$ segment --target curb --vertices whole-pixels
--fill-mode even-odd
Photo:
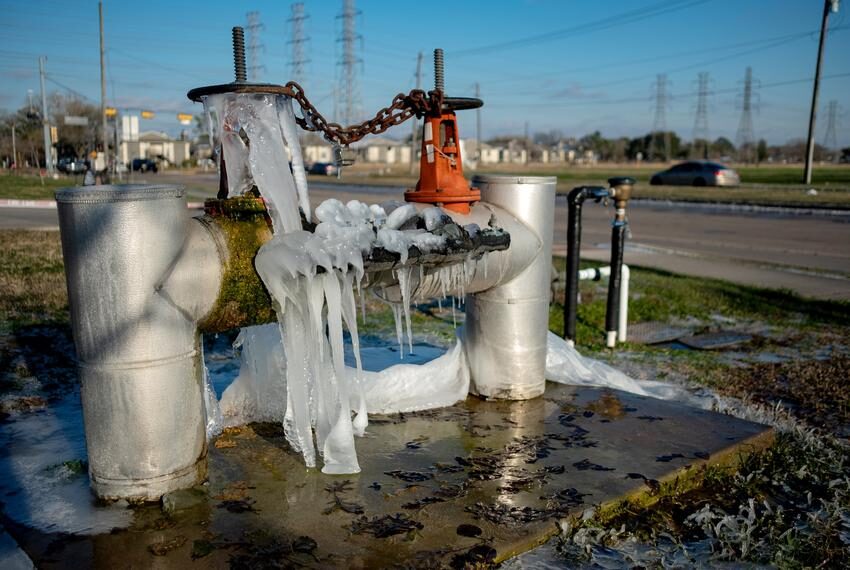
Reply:
[[[31,200],[9,199],[0,199],[0,208],[17,208],[40,209],[56,209],[57,207],[55,200]],[[190,209],[201,209],[205,206],[203,202],[188,202],[186,206]]]

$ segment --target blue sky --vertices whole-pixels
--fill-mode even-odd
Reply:
[[[693,132],[697,74],[704,70],[711,78],[708,118],[710,135],[734,138],[740,116],[740,95],[746,67],[751,65],[757,82],[757,111],[753,119],[756,136],[774,143],[805,136],[822,3],[818,0],[557,0],[393,2],[358,0],[357,31],[363,39],[358,45],[357,90],[364,117],[387,104],[395,93],[413,88],[417,53],[425,53],[423,86],[432,87],[431,51],[438,46],[446,51],[446,90],[450,95],[471,96],[475,82],[481,84],[483,137],[523,133],[527,121],[530,132],[558,129],[568,136],[580,136],[597,129],[607,136],[635,136],[649,131],[654,121],[650,95],[657,74],[666,72],[671,99],[666,114],[667,126],[688,140]],[[109,104],[126,109],[153,109],[158,116],[142,126],[176,133],[180,131],[174,113],[200,111],[184,97],[191,87],[231,81],[230,27],[245,24],[247,11],[258,10],[263,27],[260,33],[264,82],[284,83],[291,78],[290,5],[289,1],[118,2],[104,1]],[[73,91],[99,103],[97,2],[65,0],[1,1],[0,13],[0,107],[9,110],[25,104],[28,88],[38,93],[37,56],[47,55],[48,90]],[[327,116],[334,114],[332,88],[339,83],[341,46],[338,41],[342,0],[306,1],[306,93]],[[850,0],[845,0],[839,13],[832,16],[823,72],[818,140],[824,138],[826,102],[835,99],[843,110],[837,135],[840,146],[850,146]],[[474,136],[474,112],[461,113],[461,130],[466,136]],[[405,125],[389,133],[401,137],[410,131]]]

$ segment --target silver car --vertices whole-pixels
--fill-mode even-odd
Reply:
[[[740,184],[739,175],[732,169],[721,164],[704,161],[688,161],[676,165],[664,171],[654,174],[650,180],[651,185],[682,185],[705,186],[736,186]]]

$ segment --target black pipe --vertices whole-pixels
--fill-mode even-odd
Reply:
[[[608,180],[611,187],[610,194],[615,202],[615,218],[612,226],[611,249],[610,271],[606,312],[606,345],[610,348],[615,347],[619,327],[620,295],[625,237],[627,226],[626,208],[636,180],[628,177],[616,177]]]
[[[572,189],[568,196],[567,254],[566,263],[566,280],[564,304],[564,339],[575,342],[576,328],[576,319],[578,299],[578,282],[581,230],[581,213],[584,200],[589,197],[598,201],[609,196],[608,188],[583,186]]]

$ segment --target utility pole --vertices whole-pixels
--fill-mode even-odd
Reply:
[[[13,122],[11,131],[12,145],[12,164],[17,170],[17,162],[16,139],[16,124]]]
[[[527,120],[524,125],[525,157],[524,164],[528,165],[531,147],[529,135],[529,124]]]
[[[41,89],[42,111],[42,119],[44,143],[45,165],[48,173],[53,175],[52,145],[50,134],[50,129],[47,104],[45,84],[45,78],[44,63],[46,58],[40,55],[39,60],[40,83]]]
[[[291,40],[288,40],[292,47],[290,67],[291,79],[303,87],[305,87],[305,64],[309,61],[305,59],[304,46],[308,39],[304,34],[304,21],[309,17],[304,12],[304,2],[298,2],[291,5],[291,16],[288,21],[291,23]]]
[[[419,127],[419,122],[415,117],[412,123],[412,131],[410,156],[409,173],[413,174],[415,165],[415,159],[417,147]],[[423,53],[420,51],[417,58],[416,74],[415,75],[416,79],[415,88],[420,90],[421,86],[421,78],[422,72],[421,68],[423,59]]]
[[[812,101],[810,113],[803,181],[806,184],[811,184],[812,172],[812,166],[814,151],[814,137],[817,105],[824,47],[828,28],[828,21],[830,12],[837,12],[839,7],[839,0],[825,0],[824,5],[815,74],[813,88]]]
[[[707,112],[708,110],[708,96],[709,76],[708,72],[700,72],[698,76],[698,99],[692,141],[692,155],[699,158],[708,159],[709,135]],[[700,140],[703,148],[699,149]]]
[[[668,95],[667,90],[668,82],[665,74],[658,74],[656,78],[654,93],[654,117],[653,126],[647,151],[647,159],[651,160],[654,149],[658,144],[659,134],[663,137],[662,141],[663,147],[663,156],[664,162],[669,161],[670,155],[670,138],[666,123],[666,111],[668,104]]]
[[[754,149],[755,138],[752,121],[753,95],[753,87],[752,68],[747,66],[746,70],[744,84],[744,90],[742,96],[742,113],[736,137],[736,141],[739,159],[747,163],[751,162]]]
[[[260,72],[264,70],[264,66],[260,63],[259,56],[263,46],[259,40],[259,32],[263,27],[259,17],[259,12],[255,11],[247,12],[247,24],[245,28],[248,33],[248,65],[247,69],[249,82],[258,82],[260,79]]]
[[[109,141],[106,110],[106,86],[105,63],[104,29],[103,16],[103,5],[101,1],[98,3],[99,21],[100,55],[101,110],[102,126],[103,150],[107,169],[111,161],[109,158]]]
[[[342,58],[340,62],[342,68],[340,89],[343,99],[341,112],[343,125],[348,125],[357,120],[358,112],[357,108],[359,97],[356,74],[356,64],[361,61],[356,55],[355,41],[363,38],[356,33],[356,17],[360,12],[355,9],[355,0],[343,0],[343,10],[339,17],[342,19],[341,35],[339,40],[342,44]]]
[[[481,156],[481,107],[479,106],[476,110],[476,160],[480,160]],[[480,99],[480,86],[477,81],[474,86],[475,94],[475,99]]]

